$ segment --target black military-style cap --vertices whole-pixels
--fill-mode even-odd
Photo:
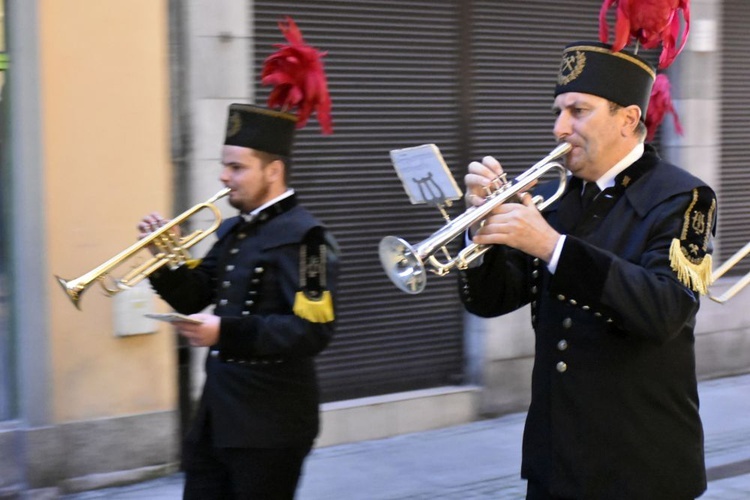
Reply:
[[[633,54],[623,51],[613,52],[610,45],[598,42],[581,41],[572,43],[564,49],[555,90],[555,96],[569,92],[577,92],[591,94],[604,98],[622,106],[638,105],[641,110],[641,121],[645,120],[652,87],[656,76],[655,70],[648,62]]]
[[[281,156],[289,157],[291,153],[297,119],[293,114],[276,111],[254,105],[234,103],[230,105],[224,144],[249,148]]]

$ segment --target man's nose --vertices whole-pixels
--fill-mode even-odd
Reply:
[[[228,181],[229,179],[228,170],[225,166],[221,171],[219,176],[219,180],[224,183]]]
[[[570,120],[566,117],[565,113],[560,113],[557,117],[554,124],[553,131],[554,135],[557,140],[565,139],[564,138],[571,134]]]

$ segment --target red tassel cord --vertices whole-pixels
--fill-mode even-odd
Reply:
[[[660,125],[667,114],[672,114],[675,131],[682,136],[683,130],[673,104],[671,97],[671,87],[667,76],[663,74],[658,74],[655,80],[652,90],[645,122],[648,130],[647,141],[651,141]]]

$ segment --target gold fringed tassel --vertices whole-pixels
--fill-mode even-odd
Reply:
[[[672,240],[670,248],[670,261],[671,267],[677,274],[678,279],[684,284],[692,290],[704,295],[708,294],[708,288],[711,284],[712,266],[712,259],[710,254],[705,255],[699,264],[695,264],[688,259],[683,252],[680,240],[676,238]]]
[[[333,304],[330,291],[323,291],[320,299],[310,299],[304,292],[300,291],[296,292],[293,310],[294,314],[313,323],[327,323],[334,320],[334,315]]]

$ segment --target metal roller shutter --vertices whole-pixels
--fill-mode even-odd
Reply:
[[[473,154],[475,158],[489,154],[499,157],[506,169],[515,175],[527,169],[548,153],[555,145],[552,130],[554,117],[551,110],[554,88],[562,50],[565,45],[576,40],[595,40],[598,35],[598,13],[601,2],[594,0],[570,2],[526,1],[499,2],[490,0],[474,1],[473,30],[472,79],[474,87],[474,109],[471,134]]]
[[[554,3],[546,1],[462,1],[412,0],[376,2],[363,0],[315,2],[264,0],[253,3],[256,76],[264,57],[281,41],[276,22],[289,14],[298,23],[307,42],[328,52],[325,61],[333,103],[334,135],[321,136],[315,120],[298,133],[291,181],[303,202],[334,231],[343,251],[336,340],[319,358],[321,385],[326,401],[459,383],[463,376],[463,313],[457,294],[455,277],[429,277],[425,293],[413,296],[402,293],[389,282],[379,264],[377,249],[380,238],[391,233],[417,244],[445,223],[435,209],[410,205],[389,160],[389,150],[433,142],[439,146],[460,187],[467,162],[488,154],[498,155],[512,174],[525,170],[553,148],[551,103],[561,48],[570,41],[597,37],[599,0]],[[256,84],[256,102],[265,102],[269,90]],[[462,212],[462,206],[450,209],[453,216]]]
[[[337,400],[462,382],[462,316],[454,279],[429,278],[426,292],[413,297],[403,293],[390,283],[380,266],[377,250],[380,238],[391,233],[416,243],[444,223],[437,210],[411,206],[390,162],[389,150],[427,143],[438,143],[449,165],[458,166],[456,137],[458,81],[456,77],[458,35],[456,2],[414,1],[392,2],[340,1],[293,2],[272,0],[254,3],[256,65],[281,41],[276,22],[289,14],[299,25],[307,42],[328,53],[324,60],[334,107],[334,135],[322,137],[314,120],[297,134],[291,182],[305,205],[332,229],[342,248],[337,334],[331,346],[317,359],[324,400]],[[257,87],[256,102],[265,102],[268,89]]]
[[[723,5],[722,25],[721,106],[720,132],[721,142],[720,179],[718,188],[719,210],[718,236],[720,240],[719,257],[715,258],[715,262],[724,262],[750,240],[750,230],[746,194],[750,188],[750,171],[748,167],[747,149],[750,142],[750,99],[747,82],[750,81],[750,68],[747,64],[747,55],[750,50],[750,34],[747,29],[750,18],[750,10],[743,0],[724,0]],[[732,274],[745,274],[750,268],[750,264],[746,260],[733,267]]]
[[[525,0],[509,1],[477,0],[473,2],[472,45],[472,61],[473,109],[470,134],[472,158],[479,158],[488,154],[495,155],[503,162],[503,166],[514,175],[526,170],[552,150],[555,145],[552,130],[554,117],[551,110],[555,83],[563,47],[569,43],[581,40],[598,41],[600,0],[579,0],[567,2],[555,2],[548,0]],[[657,51],[641,51],[639,55],[654,64],[659,56]],[[610,34],[613,26],[613,13],[610,9]],[[658,133],[655,142],[658,147]]]

